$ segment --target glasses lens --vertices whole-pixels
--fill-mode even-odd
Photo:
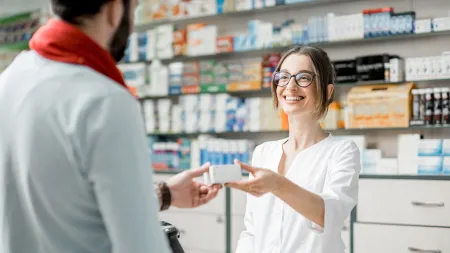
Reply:
[[[276,72],[274,76],[274,80],[275,84],[279,86],[283,86],[287,85],[291,77],[289,73],[281,72]]]
[[[301,86],[307,86],[311,84],[313,80],[313,75],[309,73],[300,73],[298,74],[297,74],[295,78],[296,78],[297,83]]]

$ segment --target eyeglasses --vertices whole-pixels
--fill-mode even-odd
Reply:
[[[292,77],[295,77],[296,84],[304,88],[308,87],[313,81],[315,76],[315,73],[307,71],[303,71],[294,75],[292,75],[287,72],[282,71],[278,72],[274,72],[273,76],[273,80],[274,84],[280,87],[282,87],[287,86],[290,81]]]

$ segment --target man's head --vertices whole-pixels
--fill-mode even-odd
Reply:
[[[106,47],[116,61],[120,61],[124,56],[128,38],[134,26],[134,12],[139,0],[51,0],[53,12],[60,18],[65,21],[81,28],[89,35],[98,41]]]

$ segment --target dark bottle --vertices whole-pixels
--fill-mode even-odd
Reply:
[[[450,123],[450,101],[449,102],[450,96],[450,88],[448,87],[446,87],[441,89],[442,95],[442,124],[445,125],[449,125]]]
[[[433,89],[429,88],[430,89],[426,89],[425,94],[426,103],[425,104],[425,125],[433,125],[433,120],[434,112],[433,114],[434,108],[434,100]]]
[[[434,104],[433,121],[434,125],[441,125],[442,123],[442,107],[441,92],[441,88],[434,88],[433,90],[434,100]]]

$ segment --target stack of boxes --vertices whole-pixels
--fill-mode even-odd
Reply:
[[[157,102],[157,124],[159,132],[164,133],[169,133],[171,129],[171,111],[172,101],[169,99],[159,99]]]
[[[419,57],[406,58],[405,62],[405,66],[406,70],[405,77],[407,81],[412,81],[442,79],[446,79],[450,78],[450,52],[443,52],[441,56]]]
[[[434,139],[423,139],[419,141],[418,155],[418,159],[419,163],[418,168],[418,174],[435,175],[450,174],[450,140]]]
[[[200,89],[200,67],[199,62],[187,62],[183,63],[183,84],[181,92],[183,94],[188,94],[199,93]]]
[[[230,82],[228,88],[229,91],[237,91],[260,90],[262,86],[262,58],[254,58],[241,61],[236,61],[228,65],[229,77]]]

